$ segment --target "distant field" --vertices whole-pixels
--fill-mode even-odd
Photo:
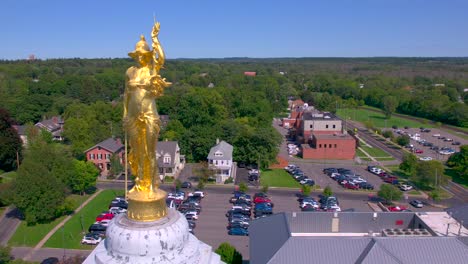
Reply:
[[[274,169],[270,170],[262,171],[261,176],[261,185],[267,185],[270,187],[281,187],[300,188],[301,186],[298,182],[293,179],[289,173],[282,169]]]
[[[45,243],[44,247],[56,248],[83,249],[91,249],[95,247],[88,245],[81,245],[82,236],[87,233],[89,226],[95,222],[95,218],[103,211],[107,210],[110,201],[119,195],[123,195],[123,191],[109,190],[105,190],[98,195],[79,212],[77,213],[60,229]]]
[[[435,127],[429,120],[424,123],[415,121],[393,116],[389,120],[385,119],[385,115],[382,113],[378,113],[366,109],[360,108],[358,109],[338,109],[337,115],[344,119],[349,119],[360,122],[371,121],[375,127],[380,128],[386,128],[384,127],[390,128],[394,125],[401,128],[407,126],[412,128],[425,127]],[[374,108],[378,111],[380,109]]]

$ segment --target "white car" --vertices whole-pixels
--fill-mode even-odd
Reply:
[[[434,134],[431,136],[436,137],[440,137],[442,135],[438,134]]]
[[[337,205],[333,205],[329,206],[325,209],[329,210],[333,210],[337,212],[340,212],[341,210],[341,208]]]
[[[86,235],[82,238],[81,243],[82,244],[92,245],[96,245],[99,244],[102,240],[102,238],[98,236],[88,235]]]
[[[414,186],[403,184],[401,186],[400,184],[400,189],[403,191],[408,191],[414,188],[412,187]]]
[[[109,219],[106,219],[102,220],[98,223],[101,224],[102,226],[106,226],[106,228],[109,224],[111,220]]]
[[[198,219],[198,215],[196,211],[188,211],[183,214],[186,216],[192,216],[190,217],[196,220]]]
[[[199,196],[203,198],[205,197],[205,195],[203,191],[195,191],[188,194],[189,197],[194,196]]]
[[[420,157],[419,160],[424,161],[431,161],[432,159],[432,157]]]
[[[178,193],[169,193],[167,197],[168,199],[183,200],[185,199],[185,194],[184,196],[182,192]]]
[[[303,201],[300,205],[301,208],[303,208],[309,205],[313,207],[314,208],[318,209],[319,208],[319,204],[317,202],[313,201]]]
[[[125,213],[127,210],[123,208],[117,207],[112,207],[109,209],[109,213],[116,215],[117,214]]]

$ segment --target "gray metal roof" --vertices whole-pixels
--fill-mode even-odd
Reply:
[[[266,264],[277,264],[292,263],[296,264],[301,263],[331,263],[355,263],[363,251],[372,239],[368,238],[342,237],[343,238],[318,237],[291,237]],[[254,264],[258,262],[250,262]]]
[[[233,146],[223,140],[217,144],[213,147],[211,148],[209,153],[207,159],[212,160],[232,160]],[[223,155],[222,157],[216,156],[215,155],[216,152],[218,152],[218,151],[224,154]]]
[[[397,214],[389,212],[337,212],[336,214],[339,221],[339,232],[344,233],[367,233],[370,231],[378,232],[387,228],[407,228],[413,223],[414,213],[408,212],[409,213],[401,212]],[[329,212],[297,212],[294,217],[292,213],[285,213],[288,221],[289,227],[292,233],[325,233],[332,232],[332,218],[334,218],[335,213]],[[374,214],[376,214],[377,218],[374,218]]]
[[[162,168],[164,167],[169,168],[174,167],[175,161],[175,155],[179,148],[178,147],[178,142],[176,141],[161,141],[157,143],[156,151],[159,156],[158,159],[158,167]],[[164,163],[164,156],[166,155],[170,155],[171,161],[168,165],[168,163]]]
[[[119,139],[109,138],[101,142],[86,150],[85,152],[87,152],[95,148],[100,147],[105,149],[113,153],[115,153],[124,148],[124,146],[120,141]]]
[[[458,221],[461,222],[463,221],[463,226],[466,228],[468,228],[468,204],[464,204],[464,205],[454,207],[446,209],[447,212],[454,218]]]
[[[249,233],[262,234],[267,234],[267,236],[250,236],[249,248],[250,252],[250,263],[267,263],[270,258],[278,251],[289,238],[290,234],[285,214],[274,214],[274,215],[264,218],[253,220],[249,228]]]

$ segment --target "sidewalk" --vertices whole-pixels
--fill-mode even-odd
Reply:
[[[100,193],[102,192],[102,189],[99,189],[98,191],[91,196],[74,211],[74,214],[70,215],[66,217],[49,232],[36,246],[29,251],[23,259],[28,261],[31,260],[32,255],[34,255],[37,251],[38,250],[43,247],[43,246],[51,236],[69,220],[71,219],[73,215],[77,213]]]

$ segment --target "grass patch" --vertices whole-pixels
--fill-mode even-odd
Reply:
[[[5,183],[13,181],[17,176],[17,175],[16,171],[9,171],[11,172],[3,173],[0,177],[2,178],[0,182]]]
[[[360,157],[361,160],[366,161],[372,161],[371,158],[365,157]]]
[[[49,223],[39,224],[32,226],[28,226],[23,220],[10,240],[9,243],[10,246],[34,246],[51,230],[67,216],[62,216]],[[66,198],[73,202],[75,210],[80,205],[87,199],[88,199],[89,195],[83,195],[85,196],[71,194]]]
[[[388,157],[391,155],[381,149],[376,147],[371,147],[363,146],[362,149],[363,150],[369,154],[370,156],[375,157]]]
[[[376,157],[375,159],[378,161],[390,161],[395,160],[394,158],[390,157]]]
[[[124,190],[104,190],[89,203],[79,212],[73,216],[70,220],[47,241],[44,246],[52,248],[61,248],[63,247],[71,249],[92,249],[94,246],[85,245],[81,245],[81,239],[84,234],[87,233],[88,227],[95,222],[95,218],[103,211],[107,210],[110,201],[119,195],[124,195]]]
[[[362,152],[363,151],[359,148],[357,149],[356,150],[356,154],[357,156],[362,158],[363,157],[367,157],[367,155]]]
[[[413,195],[420,195],[421,193],[419,191],[415,190],[412,190],[408,191],[408,194]]]
[[[9,246],[26,246],[33,247],[51,230],[66,217],[62,216],[49,223],[41,224],[37,224],[33,226],[28,226],[25,221],[21,221],[21,222],[16,231],[8,243]]]
[[[452,179],[452,181],[463,186],[463,187],[468,188],[468,179],[465,179],[463,178],[453,170],[451,169],[445,169],[444,174]]]
[[[267,185],[271,187],[281,187],[300,188],[301,186],[298,182],[293,179],[291,175],[284,170],[282,169],[271,169],[263,171],[262,170],[261,177],[261,185]]]

